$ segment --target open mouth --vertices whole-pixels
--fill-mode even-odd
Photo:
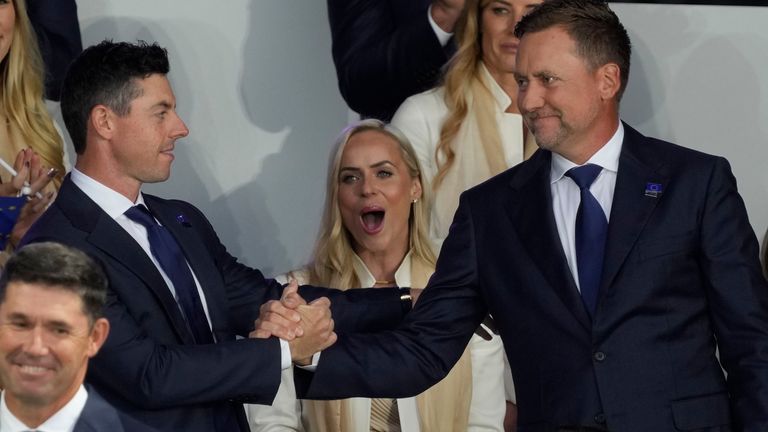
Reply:
[[[361,220],[362,226],[365,232],[369,234],[373,234],[378,233],[382,229],[385,216],[385,211],[380,208],[365,208],[361,213]]]

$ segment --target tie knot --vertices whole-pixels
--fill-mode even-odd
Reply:
[[[151,226],[152,227],[157,225],[157,223],[145,205],[140,204],[134,206],[130,208],[123,214],[127,217],[133,221],[142,225],[149,230]]]
[[[581,190],[588,189],[602,170],[602,167],[594,164],[587,164],[582,166],[573,168],[567,171],[565,175],[573,179]]]

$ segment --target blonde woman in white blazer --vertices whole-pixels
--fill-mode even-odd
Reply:
[[[376,120],[364,120],[347,128],[341,137],[331,162],[323,221],[311,264],[282,278],[295,278],[301,283],[321,284],[340,288],[401,286],[424,287],[434,269],[435,257],[427,236],[428,213],[417,159],[410,145],[400,132]],[[470,407],[473,393],[479,393],[480,399],[503,397],[503,386],[496,384],[486,389],[473,384],[474,375],[483,376],[483,371],[473,371],[487,363],[498,364],[498,358],[488,362],[483,357],[488,353],[471,342],[467,350],[444,380],[416,397],[393,400],[355,398],[338,401],[297,401],[290,369],[283,372],[280,388],[272,406],[248,406],[248,414],[253,431],[291,430],[314,432],[402,431],[413,432],[501,431],[501,419],[472,418]],[[500,375],[499,371],[489,371],[495,376]]]
[[[408,98],[394,115],[392,123],[406,135],[413,145],[423,169],[425,187],[431,191],[434,202],[432,206],[430,236],[438,252],[447,233],[457,206],[460,193],[515,165],[531,155],[537,148],[532,134],[528,134],[517,106],[517,84],[514,75],[515,59],[518,41],[513,32],[514,27],[523,15],[543,0],[467,0],[455,34],[457,51],[445,72],[442,86]],[[516,411],[512,379],[507,367],[505,375],[507,407],[506,426],[511,429],[516,421]],[[500,408],[487,406],[490,415]],[[496,336],[494,342],[501,348],[501,340]]]

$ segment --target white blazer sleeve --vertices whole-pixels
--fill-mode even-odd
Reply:
[[[506,411],[506,404],[504,378],[504,351],[501,339],[497,334],[489,341],[485,340],[477,335],[473,335],[469,343],[469,347],[471,356],[473,385],[468,428],[468,432],[493,431],[503,432],[503,422]]]
[[[303,432],[301,421],[301,410],[299,402],[296,397],[295,389],[293,379],[293,371],[291,367],[282,371],[280,385],[272,406],[251,404],[245,405],[250,427],[252,432],[265,432],[296,431]]]

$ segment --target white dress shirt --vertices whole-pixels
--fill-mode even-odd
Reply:
[[[25,432],[29,431],[44,432],[72,432],[77,421],[85,406],[87,400],[88,394],[82,383],[78,390],[69,402],[49,418],[42,424],[36,428],[32,428],[27,426],[22,422],[9,410],[7,405],[4,390],[0,398],[0,431],[5,432]]]
[[[575,222],[580,200],[580,190],[576,183],[569,177],[565,176],[566,172],[572,168],[580,166],[556,153],[552,153],[550,177],[553,210],[559,236],[570,269],[577,287],[580,290],[575,247]],[[623,123],[619,122],[619,126],[610,140],[584,164],[600,165],[603,169],[591,185],[589,190],[599,203],[609,221],[619,161],[624,135]]]
[[[130,201],[127,197],[100,183],[74,168],[71,173],[71,181],[79,188],[132,237],[145,252],[160,273],[178,304],[178,299],[173,284],[157,260],[151,252],[147,231],[144,226],[130,219],[124,214],[129,208],[140,204],[145,205],[142,193],[139,194],[135,203]],[[206,299],[199,282],[191,266],[190,271],[192,275],[210,328],[210,319]]]

